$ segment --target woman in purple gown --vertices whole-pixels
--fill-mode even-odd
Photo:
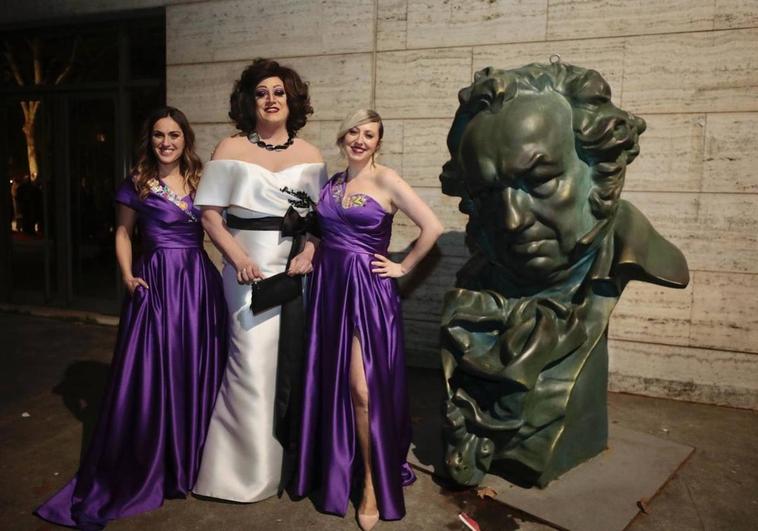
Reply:
[[[204,251],[200,212],[192,203],[203,165],[193,150],[194,135],[184,114],[172,107],[157,109],[145,123],[138,151],[138,162],[130,177],[117,189],[116,255],[128,293],[123,307],[110,376],[94,435],[76,476],[34,513],[54,523],[86,529],[101,529],[111,520],[159,508],[165,498],[184,498],[195,483],[206,431],[224,369],[226,353],[227,314],[220,275]],[[139,225],[144,253],[132,269],[132,235],[135,224]]]
[[[362,109],[344,120],[336,142],[348,161],[348,169],[332,177],[322,190],[317,208],[321,237],[309,290],[309,317],[310,335],[305,367],[304,404],[296,493],[303,496],[315,489],[317,507],[325,512],[341,515],[346,513],[355,473],[360,473],[361,502],[356,511],[361,529],[371,529],[380,517],[385,520],[400,520],[405,514],[402,487],[414,482],[415,476],[405,460],[412,439],[406,385],[401,306],[395,279],[407,273],[427,254],[442,231],[442,227],[432,211],[394,171],[373,161],[383,135],[383,126],[378,113]],[[398,210],[406,214],[422,230],[413,248],[400,264],[387,259],[394,213]]]

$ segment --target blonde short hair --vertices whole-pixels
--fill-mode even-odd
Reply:
[[[371,109],[358,109],[349,115],[341,122],[336,139],[336,144],[344,156],[344,147],[342,142],[345,136],[352,128],[369,123],[379,123],[379,139],[380,145],[384,131],[382,119],[378,113]]]

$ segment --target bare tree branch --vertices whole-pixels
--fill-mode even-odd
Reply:
[[[5,41],[5,46],[4,55],[9,65],[11,71],[16,81],[19,86],[25,86],[24,80],[19,69],[14,56],[10,45],[8,41]]]
[[[62,72],[58,76],[54,82],[55,86],[59,84],[67,77],[71,70],[73,66],[78,46],[80,42],[80,36],[77,36],[72,47],[72,51],[66,66]]]
[[[34,85],[41,85],[43,82],[42,68],[42,64],[40,55],[41,47],[41,41],[39,37],[35,37],[27,41],[32,51],[33,59]]]

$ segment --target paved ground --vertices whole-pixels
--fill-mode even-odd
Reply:
[[[65,482],[77,468],[83,443],[89,437],[108,366],[116,330],[112,327],[0,312],[0,349],[4,366],[0,376],[0,530],[47,530],[56,528],[32,516],[31,510]],[[696,451],[648,506],[648,514],[640,514],[629,527],[630,531],[758,530],[758,458],[755,451],[758,438],[758,412],[753,412],[611,393],[609,400],[610,419],[619,425],[695,447]],[[158,511],[113,523],[108,530],[295,530],[302,529],[325,530],[358,529],[351,517],[345,519],[319,514],[308,500],[297,502],[276,498],[249,505],[211,502],[194,499],[169,501]],[[376,530],[464,530],[456,515],[463,510],[472,515],[484,530],[545,530],[553,528],[491,499],[480,500],[470,491],[452,491],[425,474],[419,474],[419,481],[405,492],[408,515],[402,522],[380,523]],[[440,374],[435,371],[411,370],[412,412],[415,422],[438,412]]]

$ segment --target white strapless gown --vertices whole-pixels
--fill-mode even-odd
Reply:
[[[274,436],[274,411],[280,314],[280,306],[255,315],[249,309],[251,294],[249,285],[238,285],[234,267],[224,262],[222,275],[230,319],[230,342],[227,366],[211,419],[198,478],[193,490],[198,495],[240,502],[255,502],[276,494],[280,479],[282,462],[282,447]],[[305,191],[315,202],[327,177],[325,165],[321,163],[297,164],[275,173],[255,164],[232,160],[215,160],[207,164],[195,198],[195,205],[225,207],[230,214],[245,218],[283,215],[296,198],[281,190]],[[266,277],[284,271],[293,239],[282,237],[278,231],[254,231],[229,229],[234,237],[260,267]],[[302,216],[308,210],[297,208]]]

